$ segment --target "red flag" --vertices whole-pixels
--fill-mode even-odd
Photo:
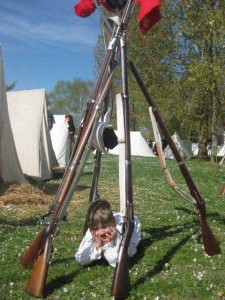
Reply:
[[[139,27],[140,31],[144,34],[148,32],[160,19],[161,18],[159,6],[161,5],[161,1],[159,0],[135,0],[135,2],[139,4],[140,8],[139,9]]]
[[[161,17],[159,7],[161,5],[161,1],[159,0],[135,0],[135,2],[139,4],[139,27],[140,31],[144,34],[148,32],[159,20]],[[81,17],[87,17],[93,13],[96,9],[95,5],[93,1],[94,0],[79,0],[79,2],[75,5],[74,9],[76,14]],[[99,0],[99,4],[103,5],[107,10],[112,11],[112,10],[108,5],[106,1],[107,0]]]

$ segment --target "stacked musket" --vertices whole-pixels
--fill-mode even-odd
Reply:
[[[125,167],[125,188],[126,216],[123,236],[111,290],[111,296],[118,298],[125,298],[130,295],[131,285],[129,275],[129,259],[127,250],[134,227],[133,196],[130,139],[129,106],[127,66],[129,66],[141,89],[149,105],[153,108],[153,112],[156,120],[169,144],[183,176],[189,188],[190,193],[196,202],[196,206],[199,212],[203,239],[205,250],[208,255],[213,255],[220,252],[220,247],[206,221],[206,213],[205,202],[201,197],[163,121],[151,98],[138,73],[133,63],[127,61],[126,48],[126,39],[127,21],[133,6],[133,0],[128,0],[125,7],[119,24],[113,34],[106,54],[103,63],[100,75],[93,95],[93,99],[86,112],[84,120],[79,132],[76,144],[59,188],[54,200],[47,214],[42,218],[43,228],[22,257],[20,261],[24,267],[34,266],[26,287],[26,292],[31,295],[39,297],[43,294],[47,277],[49,261],[53,250],[52,243],[52,239],[57,233],[58,224],[65,216],[73,192],[77,185],[90,151],[95,135],[99,120],[102,114],[103,105],[112,80],[115,69],[119,61],[119,57],[114,55],[118,47],[121,58],[123,91],[122,95],[124,111],[125,155],[126,164]]]

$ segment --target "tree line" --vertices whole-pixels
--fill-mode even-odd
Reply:
[[[211,142],[211,160],[215,160],[218,140],[223,131],[225,105],[225,20],[224,16],[225,2],[221,0],[173,0],[171,1],[163,1],[161,9],[163,19],[145,36],[141,36],[137,27],[137,15],[132,19],[129,30],[129,54],[144,77],[145,82],[172,133],[176,130],[183,139],[188,139],[199,142],[199,158],[207,158],[207,144]],[[136,108],[142,109],[137,89],[131,84],[132,99],[134,103],[134,123],[136,117],[135,112]]]

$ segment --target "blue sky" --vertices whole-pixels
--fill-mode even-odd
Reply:
[[[88,79],[94,79],[94,71],[93,73],[94,61],[93,50],[97,40],[97,36],[100,32],[99,21],[99,15],[97,11],[87,18],[81,18],[75,15],[74,10],[74,5],[79,1],[65,0],[0,0],[0,42],[2,45],[2,50],[5,78],[7,84],[17,81],[15,90],[42,88],[46,88],[47,92],[52,91],[57,81],[62,80],[72,80],[77,78]]]

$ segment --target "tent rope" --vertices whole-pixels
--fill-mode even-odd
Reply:
[[[194,198],[188,193],[182,190],[174,181],[167,167],[164,154],[162,148],[161,140],[161,136],[158,129],[154,114],[153,115],[152,107],[149,107],[149,111],[150,117],[152,124],[153,131],[157,149],[158,153],[158,157],[160,162],[161,167],[163,170],[166,178],[169,184],[176,192],[178,194],[185,199],[195,204],[196,202]]]

